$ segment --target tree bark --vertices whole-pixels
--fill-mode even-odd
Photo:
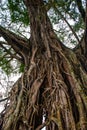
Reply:
[[[80,59],[81,58],[78,58],[76,53],[71,50],[64,48],[63,44],[61,44],[60,40],[59,40],[54,32],[43,3],[42,0],[26,0],[25,2],[28,10],[29,12],[31,32],[30,42],[31,44],[31,51],[28,56],[24,55],[28,57],[27,60],[25,71],[21,77],[15,84],[12,89],[10,95],[10,105],[6,111],[5,115],[4,113],[3,128],[5,130],[39,130],[44,127],[46,127],[46,130],[86,130],[87,128],[87,91],[86,93],[87,85],[87,71],[84,66],[84,65]],[[45,119],[44,123],[43,121],[43,116]]]

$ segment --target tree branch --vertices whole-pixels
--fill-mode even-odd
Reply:
[[[9,97],[7,97],[3,99],[0,99],[0,103],[9,99]]]
[[[85,22],[85,11],[82,5],[82,1],[80,0],[75,0],[79,11],[82,17],[84,22]]]
[[[77,35],[69,23],[66,19],[56,7],[54,7],[54,9],[57,13],[58,11],[58,13],[64,20],[69,27],[73,34],[77,40],[79,42],[80,42],[78,36]]]
[[[15,58],[16,59],[20,62],[23,63],[22,57],[18,57],[16,54],[12,54],[10,51],[11,47],[10,49],[8,49],[4,46],[1,44],[3,43],[5,42],[0,41],[1,45],[0,43],[0,46],[4,49],[7,54],[5,55],[9,55],[8,54],[12,57],[10,58]],[[3,57],[4,57],[4,56],[3,55]]]
[[[86,3],[86,9],[85,22],[85,42],[86,54],[87,56],[87,0]]]
[[[23,56],[21,52],[26,52],[24,53],[29,52],[29,48],[28,41],[25,39],[21,37],[10,31],[6,29],[1,26],[0,27],[0,35],[7,41],[8,45],[12,45],[11,46],[15,51],[17,53],[21,56],[23,57]]]
[[[1,26],[0,27],[0,35],[1,35],[5,38],[6,42],[7,40],[6,41],[7,37],[5,37],[9,35],[10,40],[11,39],[15,39],[16,42],[18,42],[18,44],[28,49],[29,48],[27,42],[28,41],[24,38],[18,35],[17,35],[14,33],[8,30]]]

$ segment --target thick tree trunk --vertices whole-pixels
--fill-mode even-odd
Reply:
[[[87,130],[87,91],[86,93],[87,85],[87,72],[82,62],[73,51],[64,48],[60,41],[57,38],[57,37],[53,31],[52,26],[48,17],[47,16],[45,8],[43,4],[42,0],[26,0],[26,5],[28,9],[29,13],[30,20],[31,34],[30,40],[31,44],[31,50],[32,52],[27,55],[26,54],[27,59],[25,72],[24,73],[18,81],[16,82],[11,91],[10,100],[10,105],[6,111],[5,116],[4,114],[3,129],[6,130],[39,130],[45,126],[47,130]],[[43,123],[43,116],[45,120]]]

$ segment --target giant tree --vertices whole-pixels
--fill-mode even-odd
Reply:
[[[30,26],[30,38],[28,39],[21,36],[2,26],[0,26],[0,34],[6,41],[0,41],[1,52],[3,49],[5,53],[1,59],[4,60],[4,64],[8,64],[10,59],[16,58],[24,68],[24,71],[22,75],[14,85],[9,95],[9,105],[3,114],[3,118],[2,129],[5,130],[39,130],[44,127],[47,130],[87,130],[87,8],[86,1],[76,0],[50,0],[46,1],[40,0],[26,0],[22,1],[18,0],[8,0],[8,7],[10,11],[13,22],[18,20]],[[63,20],[67,25],[78,43],[73,49],[69,49],[58,36],[59,32],[55,33],[52,24],[52,19],[56,18],[55,14],[57,14],[59,18],[56,20]],[[80,21],[78,30],[81,30],[81,26],[84,25],[83,30],[84,32],[82,38],[75,30],[77,26],[71,26],[68,21],[68,18],[72,18],[77,25]],[[50,20],[50,13],[55,12]],[[74,9],[72,6],[74,3]],[[10,57],[9,59],[8,54]]]

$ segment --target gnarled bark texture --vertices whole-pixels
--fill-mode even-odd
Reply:
[[[4,116],[3,126],[2,130],[39,130],[44,127],[48,130],[87,130],[87,91],[86,93],[87,87],[87,67],[86,60],[84,65],[83,59],[86,59],[86,58],[84,54],[82,56],[81,51],[76,51],[70,50],[64,47],[63,45],[57,37],[52,28],[52,26],[48,17],[44,6],[42,0],[26,0],[26,2],[25,2],[29,12],[30,21],[31,33],[29,48],[29,52],[24,51],[24,61],[26,66],[25,71],[21,77],[15,84],[12,89],[10,95],[10,105],[6,111],[5,115]],[[43,118],[44,116],[44,120],[43,122]]]

